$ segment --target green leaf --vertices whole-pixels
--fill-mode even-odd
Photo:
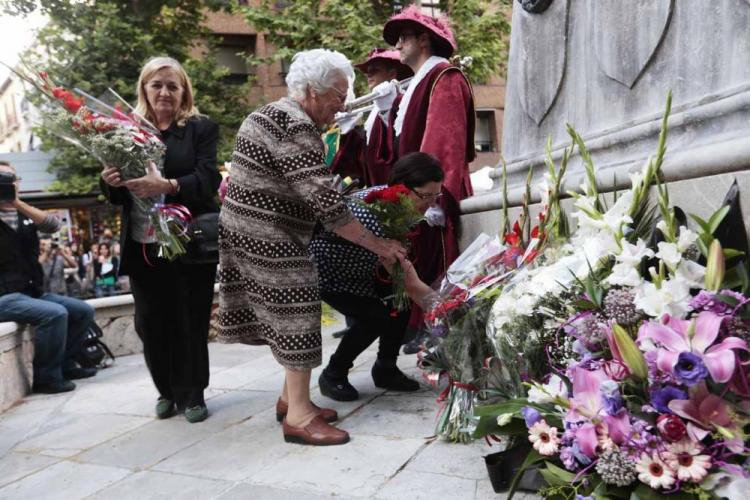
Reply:
[[[554,473],[547,469],[540,469],[539,471],[548,485],[553,486],[558,486],[563,485],[568,483],[558,477]]]
[[[522,408],[530,405],[526,399],[514,399],[489,405],[477,406],[474,412],[476,416],[492,416],[496,417],[502,414],[509,413],[516,413],[520,412]]]
[[[706,221],[698,216],[694,214],[689,214],[692,219],[698,224],[705,234],[706,233],[711,234],[710,228],[710,224]]]
[[[729,259],[740,256],[744,255],[744,252],[743,252],[739,250],[728,248],[724,248],[723,251],[725,259]]]
[[[725,205],[716,211],[709,219],[708,224],[709,228],[709,232],[712,234],[717,230],[722,221],[728,213],[730,209],[730,205]]]
[[[497,423],[497,417],[491,416],[484,416],[480,418],[474,433],[474,438],[477,439],[484,437],[491,434],[498,434],[500,427]]]
[[[577,475],[564,469],[550,462],[547,462],[547,469],[558,478],[562,480],[564,484],[572,483],[576,476]]]

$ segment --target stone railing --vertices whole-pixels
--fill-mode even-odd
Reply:
[[[32,364],[34,352],[33,343],[33,328],[10,322],[0,323],[0,412],[4,411],[15,404],[30,392],[32,381]],[[95,320],[103,332],[103,340],[116,356],[122,356],[142,352],[142,344],[135,331],[133,319],[134,315],[134,306],[132,294],[86,300],[95,310]],[[216,285],[214,299],[215,304],[218,299],[218,285]]]

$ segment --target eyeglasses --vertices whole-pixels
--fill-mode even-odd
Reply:
[[[406,41],[409,37],[415,37],[419,36],[419,33],[413,32],[408,32],[404,33],[401,33],[398,38],[398,43],[404,44]]]
[[[348,96],[348,92],[339,90],[335,87],[331,87],[331,90],[334,91],[339,101],[343,103],[345,102]]]
[[[415,195],[421,199],[426,201],[429,200],[438,200],[443,194],[442,192],[434,193],[421,193],[414,189],[410,189]]]

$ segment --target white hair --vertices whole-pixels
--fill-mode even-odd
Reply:
[[[342,53],[325,49],[314,49],[300,52],[294,55],[286,79],[288,94],[292,99],[304,99],[309,88],[319,93],[323,93],[331,89],[337,74],[345,77],[349,83],[349,88],[351,89],[355,76],[351,62]]]

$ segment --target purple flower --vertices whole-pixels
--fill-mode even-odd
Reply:
[[[575,500],[594,500],[594,497],[590,496],[586,496],[578,494],[576,494]]]
[[[522,412],[527,427],[530,428],[536,423],[542,419],[541,415],[536,409],[526,406],[521,409],[521,414]]]
[[[660,389],[651,392],[651,402],[653,407],[661,413],[673,413],[668,407],[669,402],[673,400],[687,400],[688,396],[687,392],[672,386],[665,386]]]
[[[579,466],[576,460],[573,452],[570,447],[563,447],[560,452],[559,457],[563,464],[566,469],[570,471],[574,471],[578,469]]]
[[[692,309],[698,311],[710,311],[718,315],[727,315],[731,313],[734,307],[716,298],[717,293],[705,290],[701,290],[690,302],[689,304]],[[720,291],[718,294],[732,297],[741,302],[745,302],[745,297],[740,293],[726,289]]]
[[[578,443],[574,443],[570,448],[576,460],[581,464],[585,466],[590,464],[592,461],[587,455],[582,452]]]
[[[701,357],[693,353],[685,351],[680,353],[676,364],[674,367],[674,372],[679,381],[689,387],[694,386],[707,377],[709,373]]]
[[[602,401],[602,405],[607,414],[613,416],[618,414],[623,408],[623,401],[620,393],[618,384],[615,381],[607,380],[601,383],[600,388],[601,397]]]

